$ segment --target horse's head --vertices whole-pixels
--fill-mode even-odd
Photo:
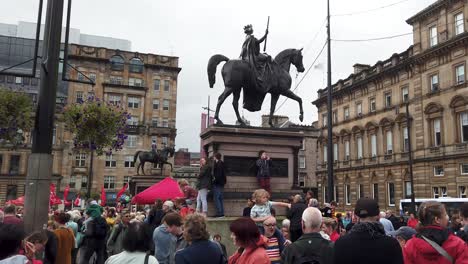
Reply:
[[[303,61],[302,48],[299,50],[294,50],[294,54],[291,58],[291,63],[296,67],[297,71],[302,73],[303,71],[304,73],[305,69],[303,65]]]
[[[169,157],[173,157],[175,153],[175,147],[173,146],[171,147],[166,147],[167,151],[168,151]]]

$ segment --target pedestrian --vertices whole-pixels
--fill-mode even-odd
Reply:
[[[394,227],[391,221],[387,219],[386,218],[386,212],[381,211],[379,215],[380,217],[379,222],[383,225],[385,232],[387,235],[391,232],[395,231]]]
[[[409,240],[403,249],[404,253],[405,264],[410,264],[453,263],[468,263],[468,245],[462,240],[449,232],[448,228],[448,216],[445,207],[442,203],[434,201],[423,202],[419,207],[418,216],[421,226],[418,228],[416,236]]]
[[[257,178],[260,188],[264,189],[269,193],[271,194],[270,178],[271,176],[272,161],[270,157],[268,156],[266,151],[262,150],[259,153],[259,157],[256,162],[257,170]]]
[[[248,198],[247,201],[247,208],[246,206],[243,210],[243,215],[241,216],[246,217],[250,217],[251,209],[254,205],[254,201],[250,198]]]
[[[195,202],[198,195],[198,194],[197,190],[190,186],[188,181],[186,179],[182,179],[178,181],[178,183],[180,188],[184,194],[184,198],[193,201],[191,202]]]
[[[319,207],[319,203],[317,199],[313,198],[311,198],[308,203],[308,207],[313,207],[317,208]]]
[[[322,214],[320,210],[314,207],[310,207],[304,210],[301,223],[303,231],[303,235],[291,245],[285,248],[281,256],[283,263],[310,263],[333,264],[333,250],[332,243],[321,236],[320,232],[322,224]]]
[[[301,218],[304,211],[307,207],[301,195],[298,194],[293,197],[293,202],[290,209],[287,214],[287,218],[290,219],[290,237],[292,242],[295,242],[302,234]]]
[[[256,222],[258,226],[262,229],[262,224],[266,219],[272,215],[271,210],[273,206],[278,206],[290,208],[291,204],[288,203],[269,201],[270,195],[268,191],[264,189],[255,190],[252,197],[255,199],[255,205],[252,207],[250,217]]]
[[[261,235],[257,226],[253,220],[249,218],[239,218],[230,223],[231,238],[233,239],[234,245],[238,247],[238,249],[229,259],[229,264],[269,264],[270,262],[269,258],[266,252],[266,243],[267,239]]]
[[[179,214],[175,213],[169,213],[164,216],[163,223],[159,227],[154,230],[153,237],[155,256],[160,264],[171,264],[175,263],[173,258],[175,254],[176,250],[177,237],[181,232],[181,228],[183,224],[182,218]]]
[[[351,223],[352,221],[352,219],[351,212],[347,211],[349,212],[346,212],[346,216],[343,219],[343,225],[346,230],[347,225]]]
[[[460,217],[458,214],[454,214],[451,218],[450,220],[449,227],[449,232],[455,235],[458,233],[462,226],[462,222]]]
[[[221,159],[221,154],[217,152],[214,156],[213,167],[213,197],[216,208],[216,217],[224,217],[224,199],[223,195],[224,191],[224,187],[227,181],[224,163]]]
[[[88,264],[92,256],[95,255],[96,259],[95,264],[103,264],[106,258],[106,239],[108,232],[108,228],[106,220],[102,217],[103,209],[96,203],[91,203],[86,212],[88,218],[83,224],[83,229],[84,236],[82,244],[80,251],[80,264]]]
[[[342,214],[341,213],[337,213],[336,215],[337,229],[337,233],[341,235],[343,232],[344,234],[345,228],[343,222]]]
[[[206,216],[208,211],[207,196],[209,191],[211,187],[212,177],[211,169],[205,158],[201,158],[200,161],[200,172],[198,176],[197,187],[198,191],[197,202],[196,208],[197,212],[204,214]]]
[[[214,242],[209,240],[210,235],[207,230],[205,216],[196,213],[188,216],[185,221],[184,226],[184,239],[190,244],[186,248],[179,251],[175,254],[175,264],[204,264],[208,263],[213,264],[225,264],[225,259],[221,248]]]
[[[379,221],[379,205],[373,198],[361,198],[356,202],[355,209],[355,213],[359,218],[359,222],[353,226],[350,233],[342,237],[335,242],[334,251],[334,263],[339,264],[343,263],[356,264],[378,263],[381,264],[403,264],[403,258],[401,248],[397,240],[393,238],[386,236],[385,231],[382,225]]]
[[[322,213],[322,216],[325,217],[332,218],[333,214],[332,213],[332,208],[330,204],[331,203],[324,203],[324,207],[321,209]]]
[[[281,233],[286,240],[287,245],[292,243],[290,240],[290,224],[291,224],[290,220],[286,218],[282,221],[281,232]]]
[[[14,224],[4,224],[0,226],[0,263],[5,264],[33,264],[35,249],[34,245],[30,242],[23,241],[25,234],[24,229],[22,225]],[[24,251],[24,255],[19,253],[22,249]]]
[[[323,218],[322,229],[323,232],[329,236],[330,240],[330,241],[335,242],[340,238],[340,235],[337,230],[338,228],[338,226],[337,221],[331,218]]]
[[[393,231],[388,234],[389,235],[397,239],[403,251],[408,240],[410,240],[416,233],[415,229],[412,228],[407,226],[402,226],[397,230]]]
[[[313,199],[313,195],[314,197],[312,190],[308,190],[306,193],[305,199],[305,203],[308,204],[309,204],[310,200]]]
[[[34,246],[35,253],[34,264],[43,264],[44,257],[45,251],[45,247],[47,243],[47,236],[46,231],[42,230],[44,231],[38,231],[34,232],[25,239],[28,242],[32,243]]]
[[[152,242],[151,244],[150,226],[144,223],[140,222],[134,222],[129,224],[125,233],[122,241],[122,245],[123,251],[120,253],[109,257],[105,263],[106,264],[127,264],[131,263],[154,264],[159,264],[155,257],[147,253],[151,248]]]
[[[163,203],[161,199],[157,199],[155,202],[155,203],[150,211],[146,220],[146,221],[150,226],[152,230],[151,233],[160,225],[165,213],[163,210]]]
[[[222,238],[220,234],[215,234],[213,237],[213,241],[214,241],[219,244],[221,248],[225,259],[227,260],[228,258],[226,247],[221,241],[222,241]]]
[[[112,229],[115,223],[117,216],[115,208],[109,208],[107,211],[106,217],[106,221],[110,228],[111,229]]]
[[[466,202],[464,203],[463,203],[460,209],[460,215],[462,219],[462,222],[463,226],[456,235],[459,237],[466,242],[468,242],[468,203]]]
[[[129,225],[130,221],[130,214],[129,210],[125,209],[121,211],[120,220],[116,221],[114,225],[107,241],[107,250],[108,256],[110,256],[115,255],[120,253],[124,250],[123,245],[123,241],[125,237],[125,234]]]
[[[398,218],[395,216],[393,211],[391,210],[387,210],[386,213],[386,217],[392,224],[394,228],[394,230],[397,230],[400,226]]]
[[[17,224],[21,225],[23,224],[23,220],[18,217],[17,214],[17,210],[15,205],[11,204],[8,205],[4,207],[4,215],[3,224]]]
[[[56,217],[56,221],[58,225],[57,229],[54,230],[54,234],[56,235],[57,239],[57,252],[56,259],[55,263],[66,264],[71,264],[72,251],[75,246],[75,238],[72,229],[68,228],[65,224],[69,221],[70,215],[62,212]]]
[[[271,216],[263,222],[264,230],[264,235],[267,239],[267,244],[266,251],[269,258],[272,264],[281,264],[281,255],[286,245],[286,241],[284,237],[280,234],[275,235],[275,230],[277,227],[277,222],[275,217]]]

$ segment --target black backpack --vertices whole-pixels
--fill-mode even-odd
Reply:
[[[100,217],[98,218],[97,218],[92,221],[94,229],[93,232],[93,237],[99,239],[105,239],[107,235],[108,229],[107,223],[105,219],[101,217]]]

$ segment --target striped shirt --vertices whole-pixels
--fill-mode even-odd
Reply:
[[[279,245],[278,239],[275,237],[270,237],[272,238],[268,238],[266,252],[271,262],[271,264],[279,264],[281,263],[281,259]]]

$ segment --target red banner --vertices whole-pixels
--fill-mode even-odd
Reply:
[[[101,206],[105,206],[106,202],[106,193],[104,187],[102,187],[101,190]]]
[[[127,189],[128,191],[128,183],[126,183],[123,187],[117,194],[116,199],[118,203],[120,197],[124,194]]]
[[[66,203],[67,199],[69,192],[70,188],[69,185],[67,185],[64,191],[63,198],[63,199]]]
[[[74,206],[78,207],[79,205],[80,207],[80,195],[78,194],[74,202]]]

